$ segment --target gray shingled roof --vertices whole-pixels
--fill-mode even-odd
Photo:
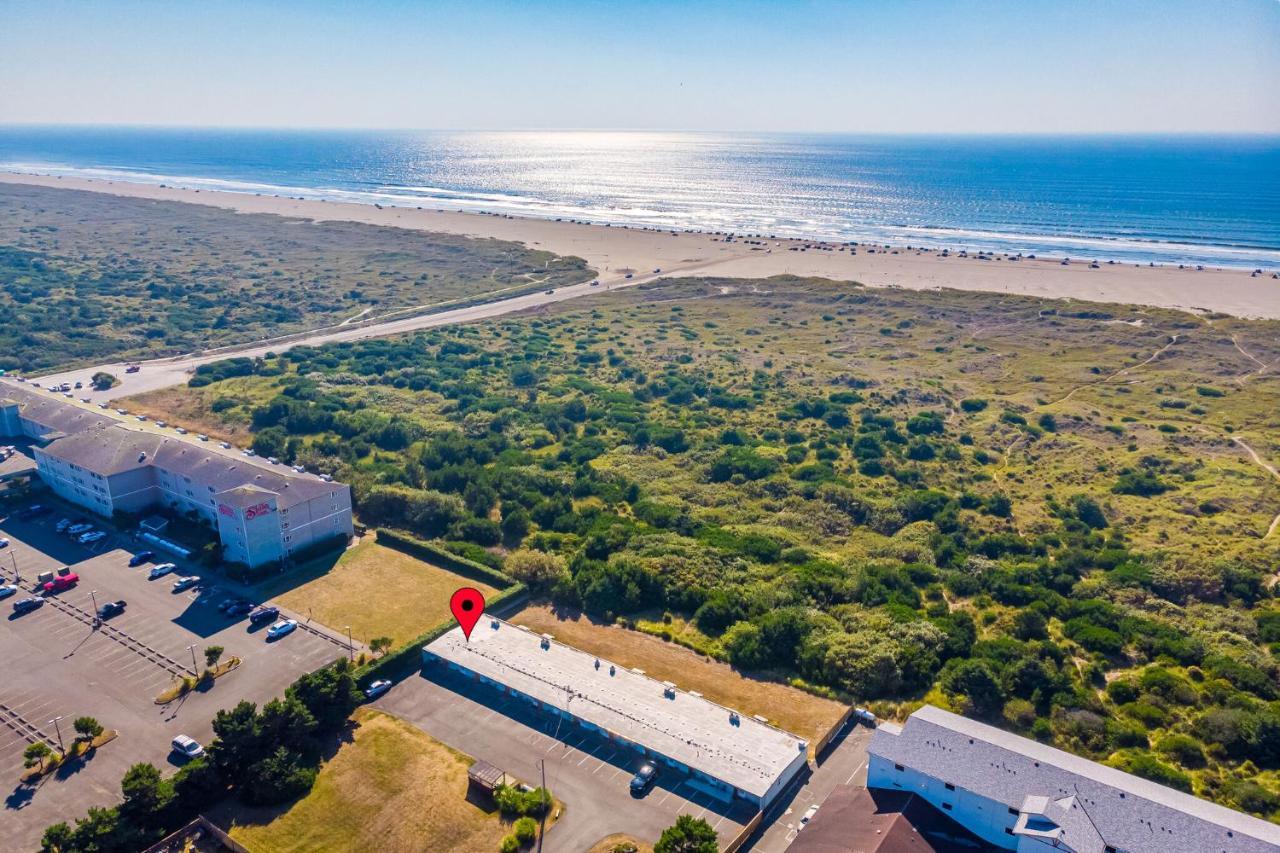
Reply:
[[[277,466],[174,437],[170,437],[113,422],[110,426],[87,430],[55,440],[43,449],[46,454],[104,476],[108,476],[155,464],[174,474],[191,478],[193,485],[204,491],[195,495],[201,502],[213,495],[243,486],[254,486],[278,495],[277,505],[282,509],[345,489],[346,485],[322,481],[314,475],[296,473],[285,466]]]
[[[55,433],[71,434],[95,427],[105,426],[115,422],[111,417],[76,406],[46,392],[33,390],[7,382],[0,389],[0,405],[7,402],[17,404],[23,417],[43,425]]]
[[[1218,851],[1249,853],[1280,850],[1280,826],[1253,817],[926,704],[910,716],[903,727],[883,725],[874,733],[869,749],[871,753],[1021,811],[1028,797],[1048,797],[1045,813],[1064,830],[1060,838],[1077,851],[1103,851],[1105,845],[1132,851],[1160,850],[1164,853],[1212,853]]]

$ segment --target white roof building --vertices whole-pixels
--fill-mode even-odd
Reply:
[[[1020,851],[1057,850],[1096,853],[1155,851],[1162,853],[1258,853],[1280,851],[1280,826],[1210,802],[1142,778],[926,704],[910,716],[904,725],[881,723],[869,745],[868,787],[899,789],[919,795],[991,844]]]
[[[438,659],[535,702],[545,709],[638,748],[673,765],[689,769],[703,783],[717,786],[723,797],[736,796],[765,806],[806,763],[808,742],[792,734],[688,692],[502,620],[485,615],[467,641],[459,627],[424,647],[424,660]]]

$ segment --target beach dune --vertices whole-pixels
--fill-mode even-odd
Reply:
[[[318,220],[342,220],[434,232],[518,241],[531,247],[583,258],[610,284],[626,283],[628,272],[650,279],[656,270],[675,276],[709,276],[759,278],[788,274],[923,290],[940,287],[1088,301],[1129,303],[1254,318],[1280,319],[1280,280],[1239,269],[1180,269],[1175,266],[1152,267],[1075,261],[1064,266],[1058,258],[1007,260],[1002,255],[968,256],[894,248],[858,246],[856,252],[813,241],[779,239],[725,240],[722,235],[661,231],[472,213],[306,200],[68,177],[0,173],[0,181],[107,193],[131,197],[202,204],[245,212],[268,213]]]

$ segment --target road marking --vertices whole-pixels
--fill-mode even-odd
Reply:
[[[864,765],[865,761],[860,763],[850,776],[845,785],[851,784],[854,778]]]

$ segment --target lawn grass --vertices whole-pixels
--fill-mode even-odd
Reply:
[[[688,649],[639,632],[617,626],[597,623],[582,615],[541,605],[530,605],[508,619],[512,623],[525,626],[540,633],[551,633],[558,640],[629,668],[640,668],[650,677],[660,681],[671,681],[683,689],[697,691],[709,700],[748,714],[765,716],[773,724],[814,742],[838,721],[846,708],[840,703],[812,695],[781,683],[748,678],[727,664],[706,658]]]
[[[306,580],[299,585],[297,572],[266,583],[264,593],[281,605],[339,631],[350,625],[353,638],[366,643],[374,637],[391,636],[394,646],[420,634],[450,617],[449,600],[455,589],[464,586],[474,587],[487,596],[495,594],[494,588],[379,544],[371,534],[364,542],[346,551],[330,566],[332,558],[298,570]]]
[[[433,853],[495,851],[509,828],[495,812],[487,812],[467,800],[469,759],[438,742],[408,723],[377,711],[362,708],[354,716],[357,725],[352,742],[345,743],[323,767],[311,792],[282,811],[240,809],[231,818],[230,836],[256,853],[285,853],[289,851],[429,851]]]

